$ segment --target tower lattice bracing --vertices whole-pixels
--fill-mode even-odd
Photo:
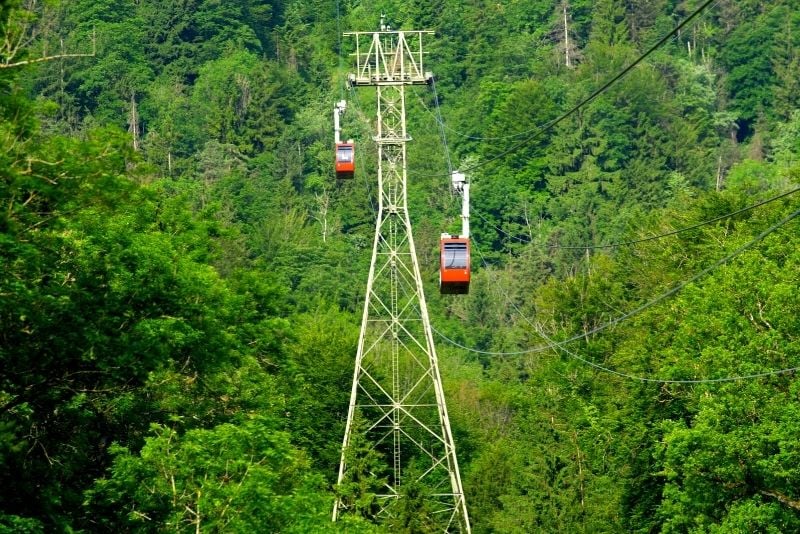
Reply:
[[[424,524],[442,532],[470,532],[467,512],[412,232],[407,202],[406,142],[410,141],[406,128],[405,89],[407,85],[427,84],[433,76],[423,70],[423,37],[432,33],[420,31],[383,31],[345,34],[355,39],[356,73],[350,75],[350,83],[356,86],[375,86],[377,91],[377,130],[379,203],[373,247],[338,480],[341,495],[334,506],[333,519],[349,512],[375,516],[379,521],[389,521],[410,511]],[[366,476],[379,481],[368,493],[374,496],[369,502],[344,495],[344,488],[357,487]]]

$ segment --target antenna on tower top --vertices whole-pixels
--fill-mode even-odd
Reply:
[[[386,14],[382,12],[381,14],[380,23],[380,30],[382,31],[386,31],[387,29],[387,27],[385,23],[386,15]]]

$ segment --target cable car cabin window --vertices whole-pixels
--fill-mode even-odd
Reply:
[[[466,243],[445,243],[443,253],[443,267],[446,269],[466,269],[468,266],[468,255]]]
[[[352,178],[355,170],[354,151],[354,145],[350,143],[342,143],[336,145],[335,166],[336,174],[338,178]]]
[[[349,146],[340,146],[337,150],[337,162],[348,163],[353,161],[353,147]]]

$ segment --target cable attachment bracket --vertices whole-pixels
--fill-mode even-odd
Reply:
[[[469,187],[470,185],[466,178],[465,174],[455,170],[451,175],[451,182],[454,190],[462,199],[462,212],[461,216],[462,220],[462,230],[460,238],[469,238],[470,227],[469,224],[469,204],[470,200],[469,195]]]

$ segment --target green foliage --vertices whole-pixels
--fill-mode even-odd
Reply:
[[[335,486],[336,499],[349,515],[375,521],[380,510],[381,504],[377,498],[377,494],[382,491],[387,479],[383,472],[388,471],[383,459],[365,436],[363,419],[357,412],[354,417],[350,441],[344,452],[344,457],[347,467],[343,480]]]
[[[720,54],[720,60],[728,72],[726,79],[726,86],[732,98],[732,108],[741,118],[743,122],[742,127],[751,128],[759,114],[767,113],[770,109],[771,89],[776,84],[775,75],[770,56],[775,47],[775,38],[782,33],[783,22],[790,15],[788,6],[777,5],[753,18],[750,24],[743,24],[733,31],[726,41],[726,45]]]
[[[601,252],[586,247],[651,236],[720,216],[796,186],[800,172],[797,11],[788,2],[722,1],[607,91],[543,134],[538,129],[582,101],[666,32],[698,2],[641,1],[379,2],[212,0],[115,2],[78,0],[64,3],[0,3],[0,33],[30,44],[0,59],[28,60],[63,51],[97,51],[91,58],[55,58],[29,67],[0,68],[0,493],[0,532],[175,530],[317,532],[372,532],[386,466],[356,424],[344,483],[334,488],[375,216],[374,96],[339,93],[352,44],[337,31],[375,29],[382,11],[394,28],[435,30],[426,45],[454,168],[472,168],[473,287],[469,296],[445,299],[433,294],[439,232],[455,230],[459,203],[450,194],[432,91],[408,89],[409,201],[434,327],[460,343],[486,352],[477,356],[437,341],[474,532],[789,532],[799,530],[798,386],[793,373],[733,383],[694,385],[637,383],[587,366],[587,362],[639,376],[673,379],[721,378],[795,367],[798,359],[797,241],[794,222],[673,297],[600,333],[588,334],[715,262],[796,208],[792,198],[668,238]],[[357,180],[335,184],[331,167],[331,102],[348,98],[344,128],[358,146]],[[426,512],[425,489],[410,483],[385,527],[404,532],[430,532],[436,521]],[[585,333],[563,351],[501,357],[490,354],[530,348]],[[356,513],[331,526],[330,513],[335,497]],[[575,49],[571,69],[564,62],[565,30]]]
[[[191,108],[195,117],[201,118],[200,130],[210,139],[223,143],[235,144],[246,154],[260,153],[266,148],[273,148],[283,125],[283,121],[291,116],[286,104],[280,101],[291,89],[291,78],[283,73],[277,64],[259,63],[257,56],[247,52],[236,52],[226,57],[205,63],[201,68],[193,89]]]
[[[329,439],[331,435],[343,435],[350,390],[342,385],[352,381],[352,373],[350,367],[356,348],[358,326],[333,308],[300,315],[293,320],[296,340],[289,349],[290,358],[283,375],[288,396],[287,409],[291,415],[289,424],[296,443],[311,453],[321,471],[331,480],[337,471],[341,453],[341,442]]]
[[[4,515],[0,515],[0,532],[4,534],[39,534],[45,532],[42,523],[36,519],[2,514]]]
[[[99,479],[87,494],[89,500],[100,505],[112,505],[120,514],[119,523],[135,529],[158,525],[159,529],[182,531],[206,530],[232,532],[250,532],[257,530],[292,532],[307,532],[329,526],[329,500],[322,491],[321,478],[308,473],[307,464],[302,454],[290,446],[288,434],[277,431],[274,423],[263,417],[255,417],[237,424],[223,424],[213,428],[192,430],[182,435],[164,426],[154,425],[140,452],[135,454],[125,447],[114,446],[110,449],[113,459],[108,478]]]

